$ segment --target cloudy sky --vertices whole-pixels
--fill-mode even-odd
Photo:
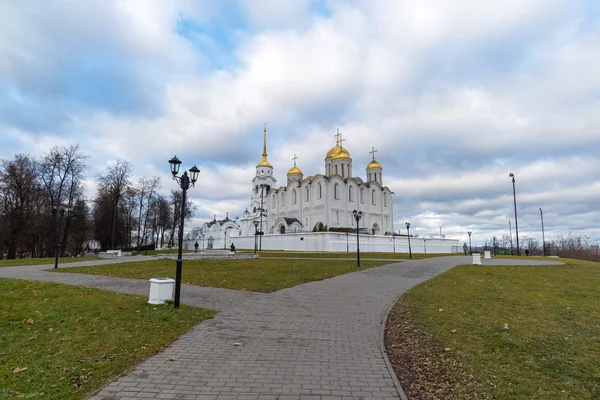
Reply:
[[[252,178],[262,150],[262,126],[267,122],[269,158],[282,185],[295,153],[306,176],[324,172],[324,155],[335,143],[334,134],[339,127],[352,158],[355,175],[364,176],[372,145],[378,150],[376,159],[383,165],[384,183],[395,192],[394,207],[396,231],[410,220],[412,232],[427,236],[443,234],[466,242],[469,229],[475,242],[508,233],[508,220],[514,224],[512,184],[507,174],[515,173],[520,236],[541,238],[539,207],[543,208],[547,238],[571,233],[600,239],[600,3],[596,0],[505,0],[501,1],[455,0],[337,0],[125,1],[0,1],[0,159],[12,159],[17,152],[38,156],[55,145],[80,144],[89,158],[87,196],[94,197],[94,178],[113,160],[126,159],[135,164],[135,176],[162,176],[164,194],[176,187],[169,174],[167,160],[176,154],[188,168],[195,164],[202,170],[197,186],[188,192],[199,208],[192,226],[218,215],[241,216],[249,201]]]

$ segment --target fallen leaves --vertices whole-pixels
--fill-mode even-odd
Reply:
[[[35,325],[35,324],[33,320],[33,318],[32,320],[31,318],[27,320],[26,323],[31,325]]]
[[[242,343],[238,342],[234,342],[233,345],[234,346],[242,346]]]
[[[17,367],[11,371],[15,374],[28,370],[28,367]]]
[[[504,329],[507,330],[509,330],[509,324],[507,323],[504,324]]]

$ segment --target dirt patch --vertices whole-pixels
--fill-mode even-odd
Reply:
[[[474,386],[480,385],[473,376],[465,372],[459,358],[452,349],[446,347],[438,341],[428,332],[414,323],[406,298],[402,297],[396,304],[390,313],[386,324],[385,341],[386,352],[403,389],[410,400],[452,400],[475,399],[489,399],[484,395],[473,394]]]

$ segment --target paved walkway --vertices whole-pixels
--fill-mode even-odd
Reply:
[[[398,263],[344,275],[267,294],[262,294],[186,286],[182,287],[182,303],[206,306],[210,304],[223,311],[214,318],[198,325],[163,351],[141,363],[129,374],[115,380],[92,396],[92,400],[137,399],[351,399],[397,399],[401,397],[401,390],[384,354],[382,339],[384,320],[395,300],[409,288],[456,265],[470,263],[470,257],[453,256]],[[24,278],[93,286],[126,292],[148,294],[148,282],[86,275],[40,272],[46,267],[0,268],[0,276]],[[494,259],[483,262],[492,265],[521,264],[541,265],[553,262]]]

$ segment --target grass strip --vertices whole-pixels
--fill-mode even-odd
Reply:
[[[0,279],[0,315],[2,328],[0,342],[0,398],[81,399],[98,389],[112,379],[166,346],[198,323],[215,315],[214,311],[184,305],[176,311],[170,305],[147,305],[147,297],[116,293],[97,289],[31,281]]]
[[[389,315],[386,332],[386,348],[402,384],[411,399],[433,398],[458,399],[600,399],[600,267],[600,263],[587,261],[562,259],[567,264],[563,266],[459,266],[413,288],[402,297]]]
[[[362,261],[360,269],[356,265],[356,260],[306,260],[261,258],[248,260],[185,260],[183,264],[183,273],[182,282],[193,285],[261,292],[271,292],[305,283],[324,279],[347,273],[374,267],[386,264],[386,261]],[[175,260],[151,260],[146,261],[84,267],[64,268],[55,271],[62,273],[79,273],[139,279],[149,279],[155,277],[164,277],[175,278]]]
[[[0,260],[0,267],[23,266],[35,265],[54,264],[56,258],[52,257],[53,258],[30,258],[10,259]],[[71,257],[60,257],[59,260],[59,267],[61,263],[62,264],[75,262],[90,261],[97,260],[100,258],[94,257],[77,258]]]

